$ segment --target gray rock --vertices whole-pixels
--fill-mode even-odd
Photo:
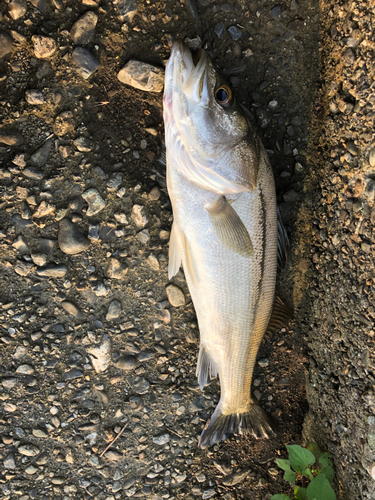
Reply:
[[[117,76],[122,83],[126,84],[138,89],[150,92],[161,92],[164,85],[164,70],[146,63],[134,60],[130,60],[120,71]]]
[[[134,477],[130,477],[132,478],[128,478],[123,484],[123,489],[127,490],[128,489],[132,487],[136,482],[136,478]]]
[[[137,362],[136,358],[134,356],[128,355],[126,356],[121,356],[118,360],[116,364],[118,368],[126,371],[131,370],[136,366]]]
[[[222,22],[218,22],[214,27],[214,31],[218,38],[221,38],[223,34],[225,28],[225,24]]]
[[[160,446],[167,444],[170,440],[170,435],[167,433],[156,436],[153,437],[153,441],[155,444],[162,445]]]
[[[74,49],[72,55],[72,65],[75,70],[82,78],[87,79],[96,71],[100,64],[98,60],[86,49],[79,46]]]
[[[37,270],[37,275],[39,276],[46,277],[50,277],[61,278],[65,276],[67,272],[67,266],[63,264],[48,264],[48,265],[41,267],[40,266]]]
[[[283,195],[283,198],[285,202],[290,203],[295,203],[297,200],[299,196],[299,194],[295,191],[292,189],[291,189]]]
[[[122,173],[118,172],[115,172],[110,178],[107,183],[107,189],[113,191],[117,190],[121,185],[123,180],[123,176]]]
[[[349,48],[345,50],[345,51],[342,58],[345,66],[349,67],[353,65],[356,59],[356,57],[354,51],[350,48]]]
[[[21,276],[27,276],[31,271],[33,267],[34,266],[30,263],[21,261],[18,261],[16,264],[15,269],[14,267],[15,272]]]
[[[239,471],[224,478],[222,483],[226,486],[234,486],[239,483],[243,481],[249,474],[251,470],[248,470],[244,471]]]
[[[39,90],[34,89],[32,90],[27,90],[25,93],[25,98],[28,103],[32,105],[39,105],[44,103],[44,98],[42,92]]]
[[[143,244],[145,244],[149,241],[150,237],[149,232],[147,229],[143,229],[145,230],[140,231],[136,236],[139,241]]]
[[[14,131],[5,132],[0,130],[0,144],[4,144],[8,146],[18,146],[22,144],[23,144],[23,137],[18,132]]]
[[[46,264],[47,260],[47,255],[46,255],[42,253],[31,253],[31,257],[35,265],[39,266],[43,266]]]
[[[37,35],[32,36],[32,41],[34,45],[34,55],[38,58],[49,58],[55,53],[57,49],[57,45],[54,39],[49,37]]]
[[[26,14],[27,10],[27,4],[26,0],[12,0],[9,4],[9,13],[14,21],[22,17]]]
[[[144,213],[144,207],[140,205],[134,205],[132,209],[132,212],[131,217],[138,228],[142,228],[148,223],[148,219],[146,215]]]
[[[122,303],[116,300],[114,300],[110,303],[106,317],[106,320],[109,321],[116,319],[119,317],[122,311]]]
[[[118,10],[120,20],[125,20],[125,18],[130,22],[132,22],[133,18],[137,11],[137,0],[115,0],[114,3],[116,6]]]
[[[224,12],[230,12],[232,9],[231,5],[227,3],[223,3],[225,4],[220,5],[220,10],[222,10]]]
[[[18,227],[23,228],[29,228],[34,226],[34,222],[27,220],[22,218],[20,214],[16,214],[12,216],[12,220]]]
[[[34,7],[36,7],[40,12],[45,13],[46,11],[46,4],[45,0],[30,0],[30,1]]]
[[[113,258],[110,258],[109,263],[107,269],[107,274],[109,278],[116,279],[124,279],[124,278],[127,273],[128,269],[123,266],[120,261],[119,261],[115,258],[111,257]]]
[[[55,134],[60,137],[66,134],[73,134],[75,129],[75,122],[73,117],[73,113],[70,111],[65,111],[56,117],[55,122],[54,120],[53,130]]]
[[[157,271],[161,268],[160,267],[158,260],[156,256],[151,254],[147,259],[147,261],[149,265],[153,270]]]
[[[87,202],[89,206],[89,207],[87,211],[87,216],[91,216],[95,215],[101,211],[105,206],[105,202],[97,190],[93,188],[91,188],[83,193],[82,196]]]
[[[35,180],[40,180],[42,179],[44,175],[43,172],[38,169],[34,167],[26,167],[22,172],[23,175],[28,178]]]
[[[30,159],[32,163],[38,167],[42,167],[46,162],[48,158],[49,153],[51,149],[53,140],[52,138],[48,140],[43,144],[43,145],[32,154]]]
[[[22,364],[24,365],[20,365],[15,372],[23,375],[32,375],[30,374],[34,373],[34,368],[30,365],[26,364]]]
[[[263,358],[258,361],[259,366],[263,367],[267,367],[269,364],[269,362],[268,358]]]
[[[61,304],[62,307],[70,314],[77,319],[81,319],[83,318],[83,314],[79,307],[77,306],[73,303],[69,301],[62,301]]]
[[[19,446],[18,451],[21,454],[25,456],[32,457],[37,455],[40,453],[40,449],[36,446],[30,443],[29,443]]]
[[[18,379],[14,377],[6,377],[1,380],[1,382],[2,386],[6,389],[10,389],[14,388],[18,381]]]
[[[78,150],[78,151],[83,152],[88,152],[92,150],[92,142],[88,137],[82,136],[73,141],[74,144]]]
[[[149,389],[150,385],[148,381],[142,377],[137,377],[135,378],[130,378],[129,377],[128,382],[133,391],[137,394],[142,395],[147,393]]]
[[[93,38],[98,18],[97,14],[92,11],[88,11],[80,17],[78,21],[71,27],[70,35],[72,39],[76,45],[83,45],[91,42]]]
[[[16,239],[12,244],[13,247],[17,249],[17,250],[20,254],[24,254],[29,253],[29,249],[27,243],[27,242],[23,236],[21,235],[16,238]]]
[[[5,457],[3,461],[3,464],[6,469],[15,469],[16,467],[15,457],[13,453],[11,453]]]
[[[12,37],[5,31],[1,29],[0,30],[0,59],[4,58],[6,56],[10,53],[12,49],[13,43]]]
[[[282,15],[282,9],[280,5],[276,5],[278,6],[273,7],[270,12],[272,17],[276,20],[280,20]]]
[[[145,361],[151,359],[154,354],[154,352],[149,350],[145,350],[138,354],[138,359],[140,362]]]
[[[171,305],[175,307],[179,307],[185,305],[185,298],[184,294],[181,289],[176,286],[176,285],[171,284],[166,287],[166,291],[168,299]]]
[[[58,238],[58,243],[61,250],[65,253],[70,255],[74,255],[82,252],[87,249],[90,244],[90,242],[78,229],[76,225],[72,223],[69,219],[65,218],[60,221],[60,228]]]
[[[105,458],[110,462],[118,461],[119,460],[123,459],[123,455],[119,452],[115,450],[108,450],[104,455]]]
[[[354,141],[349,140],[351,141],[347,141],[346,146],[348,150],[351,154],[355,156],[358,155],[358,149],[354,142]]]
[[[216,491],[213,489],[208,489],[210,490],[205,490],[202,495],[202,499],[205,500],[210,498],[216,495]]]
[[[233,40],[237,40],[241,38],[242,34],[242,30],[237,26],[232,26],[228,28],[228,31],[232,39]]]
[[[74,368],[64,373],[64,379],[67,380],[71,380],[83,377],[83,373],[79,370],[76,368]]]

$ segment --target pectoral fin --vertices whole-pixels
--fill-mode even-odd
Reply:
[[[247,229],[234,209],[228,202],[225,197],[219,197],[215,202],[205,207],[209,214],[210,220],[212,224],[214,232],[224,246],[245,257],[250,257],[253,253],[253,246]]]

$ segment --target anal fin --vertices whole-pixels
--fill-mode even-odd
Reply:
[[[177,274],[181,265],[182,261],[182,232],[176,222],[175,220],[172,225],[169,246],[169,251],[168,274],[168,278],[170,279]]]
[[[277,296],[275,298],[273,309],[265,335],[270,335],[274,333],[277,329],[285,327],[293,317],[293,313],[289,307]]]
[[[196,373],[198,380],[199,386],[202,391],[205,385],[206,385],[209,378],[217,378],[217,369],[216,365],[209,356],[202,344],[200,346],[198,357]]]

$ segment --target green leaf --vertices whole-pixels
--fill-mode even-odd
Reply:
[[[321,472],[325,474],[329,482],[332,483],[334,474],[334,471],[332,465],[331,459],[331,455],[327,453],[323,453],[319,458],[319,463],[321,470]]]
[[[302,472],[303,476],[308,477],[310,480],[311,482],[314,478],[314,477],[310,469],[311,468],[307,468]]]
[[[324,473],[319,474],[321,475],[316,476],[312,482],[308,485],[307,490],[307,500],[336,500],[336,496],[329,482]]]
[[[308,443],[308,446],[307,444],[306,448],[313,453],[316,459],[317,460],[322,453],[320,449],[316,443],[310,442],[312,443]]]
[[[291,500],[290,497],[282,494],[275,494],[277,495],[273,495],[270,500]]]
[[[276,459],[276,462],[279,467],[285,471],[284,478],[287,481],[292,485],[294,485],[297,474],[297,473],[291,470],[290,467],[289,461],[284,459]]]
[[[304,488],[297,486],[294,491],[294,498],[297,500],[307,500],[306,491],[307,491],[306,488]]]
[[[301,473],[310,465],[314,464],[315,458],[312,452],[298,445],[286,445],[289,453],[289,458],[291,466],[294,470]]]

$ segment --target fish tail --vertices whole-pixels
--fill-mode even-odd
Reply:
[[[268,438],[276,434],[267,415],[256,403],[252,402],[249,407],[247,412],[228,414],[223,414],[221,410],[220,403],[215,410],[211,418],[202,432],[199,441],[199,446],[202,448],[212,445],[218,441],[224,441],[231,435],[235,435],[252,436],[256,438]]]

